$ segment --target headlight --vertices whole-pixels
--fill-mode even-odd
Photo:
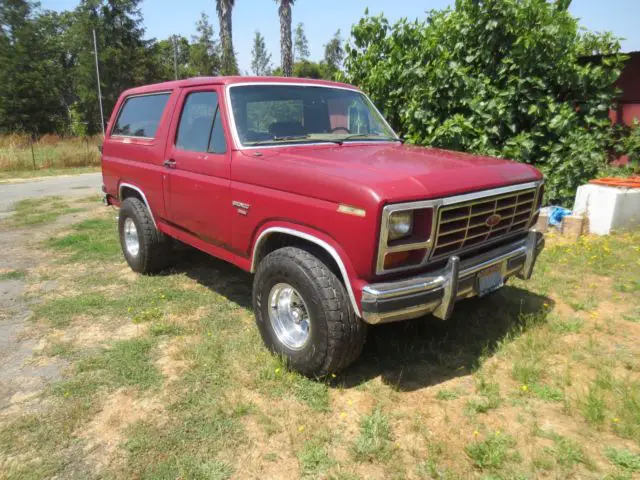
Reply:
[[[388,238],[390,242],[407,236],[411,234],[413,230],[413,211],[400,211],[392,213],[389,217],[388,226]]]

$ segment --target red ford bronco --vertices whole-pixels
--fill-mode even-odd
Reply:
[[[287,358],[291,366],[306,375],[321,376],[344,368],[360,356],[368,325],[408,319],[431,313],[446,321],[457,300],[494,291],[512,276],[528,279],[545,241],[533,228],[541,205],[543,182],[540,172],[526,164],[442,150],[404,145],[369,99],[353,85],[302,79],[235,77],[193,78],[126,90],[115,106],[104,141],[102,163],[105,204],[119,206],[119,233],[123,254],[134,272],[153,273],[169,265],[173,238],[254,273],[253,306],[258,328],[267,347]]]

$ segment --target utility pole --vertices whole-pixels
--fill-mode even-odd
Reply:
[[[174,68],[175,80],[178,80],[177,56],[177,44],[176,37],[174,34],[172,37],[174,60]]]
[[[99,101],[100,115],[103,138],[105,135],[105,129],[103,107],[101,91],[100,78],[98,55],[97,44],[95,29],[92,29],[94,46],[95,61],[97,80],[97,85]]]

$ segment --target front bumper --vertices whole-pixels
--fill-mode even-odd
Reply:
[[[367,323],[376,324],[415,318],[430,313],[439,318],[446,320],[451,316],[455,302],[460,299],[479,295],[478,273],[490,268],[499,269],[503,280],[514,275],[526,280],[530,278],[538,255],[544,247],[544,238],[540,232],[530,231],[525,238],[461,261],[457,256],[450,257],[445,267],[438,271],[398,281],[370,284],[364,287],[361,301],[363,318]]]

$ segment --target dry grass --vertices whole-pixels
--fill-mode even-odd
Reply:
[[[55,171],[88,167],[96,167],[100,165],[100,156],[97,148],[102,142],[101,136],[85,137],[70,137],[64,138],[52,135],[46,135],[36,140],[32,140],[29,136],[13,134],[13,135],[0,136],[0,172],[6,175],[9,172],[21,172],[28,171],[35,172],[34,175],[45,175],[51,170]]]
[[[448,323],[430,318],[373,328],[362,358],[344,373],[324,381],[309,380],[287,370],[279,359],[266,352],[254,327],[250,305],[250,276],[224,263],[189,250],[177,254],[173,270],[148,278],[129,274],[118,251],[111,211],[104,211],[97,220],[85,221],[40,246],[54,256],[48,265],[25,273],[28,280],[36,283],[44,273],[60,279],[57,288],[40,296],[34,325],[43,343],[42,356],[63,355],[71,365],[65,379],[40,395],[47,406],[39,412],[0,419],[0,466],[9,477],[218,478],[631,478],[639,470],[640,437],[640,231],[566,244],[551,240],[531,282],[514,281],[492,297],[462,302]]]

